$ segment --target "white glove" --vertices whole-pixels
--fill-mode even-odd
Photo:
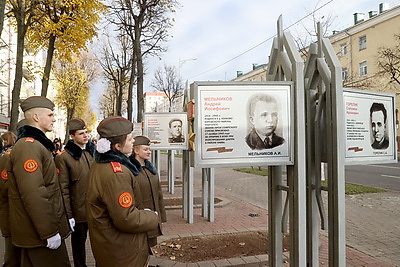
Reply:
[[[72,219],[69,219],[69,225],[72,231],[73,232],[74,232],[75,222],[74,218],[70,218]]]
[[[59,247],[61,244],[61,237],[59,233],[57,233],[57,234],[49,238],[47,238],[47,244],[46,248],[47,247],[50,249],[55,249],[59,248]]]
[[[148,211],[152,211],[150,209],[146,208],[143,210]],[[155,215],[158,215],[158,212],[157,211],[153,211],[157,214]]]

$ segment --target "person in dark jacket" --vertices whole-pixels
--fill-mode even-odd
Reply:
[[[159,220],[157,212],[144,207],[140,188],[135,177],[139,172],[135,166],[130,162],[128,157],[131,153],[134,140],[132,136],[133,124],[128,120],[119,116],[113,116],[102,120],[97,128],[100,139],[98,139],[95,154],[95,161],[92,165],[89,174],[86,201],[86,209],[90,240],[97,267],[118,267],[123,266],[142,267],[148,264],[150,250],[146,233],[157,229]]]
[[[21,108],[24,113],[27,124],[19,129],[19,135],[10,155],[10,163],[7,167],[9,190],[9,210],[12,241],[15,246],[21,247],[21,266],[70,266],[68,255],[64,240],[70,232],[64,211],[64,207],[57,173],[52,153],[54,147],[52,141],[47,138],[45,133],[52,131],[54,120],[54,103],[45,97],[33,96],[24,100],[21,104]]]
[[[148,233],[149,246],[155,246],[157,243],[157,237],[162,235],[162,223],[167,221],[163,197],[163,194],[159,177],[155,168],[149,160],[151,155],[150,144],[150,139],[144,136],[136,136],[134,144],[133,153],[130,157],[131,162],[134,164],[139,171],[139,173],[136,177],[142,194],[143,202],[144,207],[158,212],[159,220],[158,228]]]
[[[4,249],[3,266],[20,266],[21,254],[21,249],[13,245],[11,235],[9,220],[9,214],[8,191],[8,175],[6,166],[9,164],[11,150],[16,141],[16,137],[14,133],[7,131],[1,135],[5,146],[1,153],[0,158],[0,178],[1,176],[0,185],[0,227],[2,234],[4,238],[5,245]]]
[[[283,144],[285,140],[281,137],[276,134],[275,132],[278,122],[279,112],[277,103],[274,97],[264,93],[254,95],[249,99],[248,110],[248,115],[249,121],[252,126],[252,128],[248,135],[246,136],[245,140],[248,146],[253,150],[260,150],[273,148]]]
[[[67,143],[61,153],[55,157],[55,162],[59,172],[59,179],[65,206],[66,214],[72,231],[71,238],[71,243],[73,255],[74,265],[76,267],[86,266],[86,249],[85,245],[87,237],[88,228],[87,224],[85,203],[87,182],[87,178],[91,164],[93,163],[93,156],[95,147],[93,143],[89,140],[89,136],[86,124],[81,118],[72,118],[67,125],[71,139]]]

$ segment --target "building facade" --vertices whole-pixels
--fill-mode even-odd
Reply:
[[[337,55],[342,68],[342,73],[343,87],[354,88],[380,92],[395,93],[397,98],[400,94],[400,84],[392,81],[388,75],[379,68],[379,52],[383,48],[389,48],[395,50],[400,48],[400,6],[389,8],[388,4],[384,3],[380,3],[375,10],[370,11],[367,13],[354,13],[354,25],[341,31],[335,31],[332,35],[328,37]],[[239,75],[233,81],[262,81],[266,79],[267,75],[267,66],[263,65],[255,68],[253,64],[253,70],[245,74]],[[396,121],[399,122],[400,99],[396,99]],[[396,68],[400,68],[399,60]]]

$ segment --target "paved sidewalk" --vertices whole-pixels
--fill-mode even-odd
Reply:
[[[167,210],[168,222],[164,224],[164,236],[159,240],[161,241],[179,237],[193,236],[259,230],[266,230],[268,226],[267,197],[267,178],[259,176],[237,172],[229,168],[215,169],[215,197],[220,197],[225,199],[229,199],[230,203],[224,206],[215,208],[215,222],[211,223],[205,218],[201,217],[201,208],[194,209],[194,224],[189,224],[183,219],[181,210]],[[190,263],[182,263],[151,257],[150,264],[154,265],[165,266],[268,266],[268,254],[254,256],[204,262]],[[346,254],[347,258],[347,266],[397,266],[384,259],[373,257],[368,254],[358,251],[356,244],[353,247],[347,246]],[[320,266],[328,266],[328,244],[327,233],[323,232],[320,236]],[[201,171],[196,169],[195,174],[194,196],[201,196]],[[167,192],[163,193],[165,198],[181,196],[181,189],[175,186],[175,194],[171,195]],[[257,217],[249,216],[249,212],[256,212],[261,215]],[[284,262],[283,266],[289,266],[288,259],[284,256]],[[181,177],[180,173],[176,170],[176,176]],[[180,170],[178,164],[175,169]],[[399,247],[396,243],[395,249]],[[372,242],[371,247],[375,244]],[[356,216],[364,216],[359,214]]]
[[[176,209],[167,210],[168,222],[163,225],[164,234],[159,241],[180,237],[259,230],[267,230],[268,226],[267,195],[267,181],[266,177],[259,176],[237,172],[229,168],[217,168],[215,172],[215,196],[229,203],[215,208],[215,222],[211,223],[201,216],[201,208],[194,208],[194,224],[188,224],[182,217],[182,210]],[[397,218],[400,213],[400,192],[388,192],[387,193],[369,194],[346,197],[347,266],[395,266],[400,265],[400,225]],[[150,264],[163,267],[176,266],[268,266],[268,256],[264,254],[255,256],[194,263],[182,263],[151,257]],[[328,266],[328,250],[326,232],[322,232],[320,236],[320,266]],[[194,196],[201,196],[201,169],[195,169],[195,177]],[[176,186],[174,195],[169,194],[164,186],[164,198],[170,198],[181,197],[181,187]],[[96,266],[88,241],[87,248],[87,266]],[[181,181],[180,160],[176,159],[175,171],[176,181]],[[166,155],[161,157],[161,166],[162,174],[166,173]],[[0,239],[0,260],[2,260],[4,251],[4,241]],[[67,238],[67,243],[71,259],[70,240]],[[258,217],[248,216],[252,212],[259,213]],[[283,266],[289,266],[285,257]],[[165,174],[161,179],[166,180]]]

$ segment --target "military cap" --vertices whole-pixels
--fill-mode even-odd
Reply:
[[[47,98],[42,96],[31,96],[24,100],[20,105],[23,112],[33,108],[47,108],[51,110],[54,110],[54,106],[55,106],[53,102]]]
[[[130,121],[120,116],[111,116],[101,121],[97,128],[97,131],[99,135],[103,138],[119,136],[131,133],[133,130],[133,123]]]
[[[17,130],[23,126],[27,125],[28,124],[26,119],[23,119],[21,120],[17,123],[16,128]]]
[[[77,130],[81,130],[86,129],[86,125],[84,121],[82,119],[78,118],[72,118],[68,123],[68,128],[70,131]]]
[[[145,145],[149,146],[151,142],[150,143],[150,139],[145,136],[137,136],[133,138],[135,139],[134,146],[141,145]]]

